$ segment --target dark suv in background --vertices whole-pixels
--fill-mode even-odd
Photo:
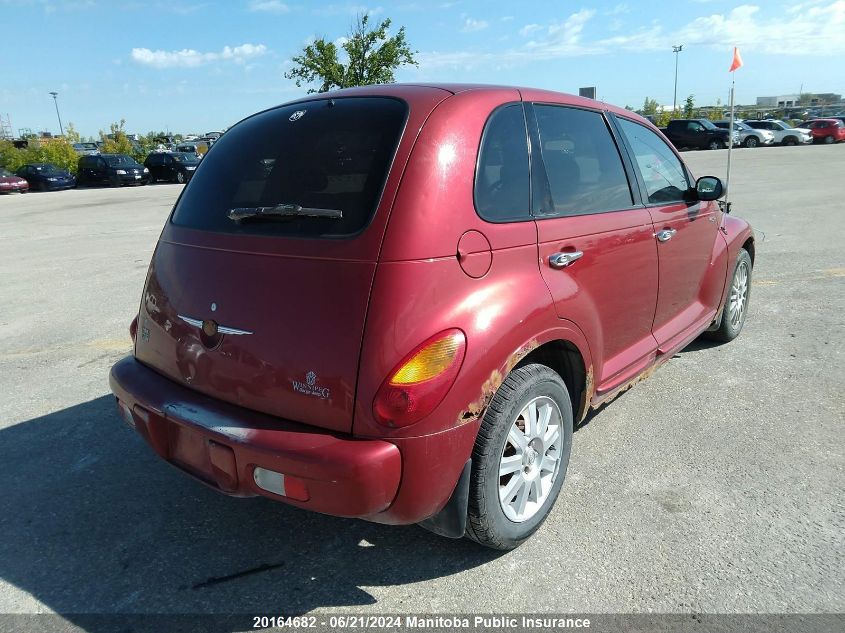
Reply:
[[[103,185],[120,186],[126,184],[147,184],[149,177],[149,170],[134,160],[131,156],[123,154],[99,154],[79,157],[77,181],[79,185],[94,185],[99,184]]]
[[[669,122],[666,128],[660,129],[676,148],[717,149],[727,148],[729,141],[729,131],[718,127],[707,119],[676,119]],[[738,143],[738,135],[734,135],[734,144]]]
[[[149,171],[150,183],[162,180],[183,184],[189,181],[200,162],[200,158],[196,154],[179,152],[169,153],[163,152],[149,154],[143,164]]]

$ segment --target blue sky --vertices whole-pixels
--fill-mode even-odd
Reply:
[[[12,128],[59,131],[50,91],[58,91],[62,120],[72,122],[83,135],[91,135],[124,117],[127,131],[144,133],[152,129],[201,133],[224,128],[255,111],[298,97],[306,91],[283,77],[293,55],[314,36],[337,39],[346,33],[355,14],[367,10],[377,19],[391,17],[395,29],[404,24],[410,44],[418,51],[419,67],[399,70],[398,81],[457,81],[526,85],[576,93],[580,86],[597,85],[599,98],[618,105],[640,106],[646,96],[671,105],[674,67],[673,44],[685,44],[680,57],[678,100],[694,93],[697,103],[727,102],[730,81],[731,47],[739,45],[746,66],[737,72],[737,101],[751,103],[758,96],[810,92],[845,92],[845,0],[740,2],[723,0],[653,1],[436,1],[402,0],[369,5],[298,0],[122,0],[0,0],[3,29],[0,56],[4,61],[0,91],[0,115],[10,117]]]

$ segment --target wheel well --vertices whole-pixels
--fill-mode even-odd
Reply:
[[[752,266],[754,265],[755,255],[755,246],[753,238],[748,238],[743,245],[743,249],[744,249],[748,252],[752,262]]]
[[[582,356],[575,345],[568,341],[556,340],[547,343],[535,349],[520,361],[515,368],[534,363],[545,365],[553,370],[561,376],[569,392],[573,408],[573,415],[576,422],[580,420],[589,405],[585,393],[587,374]]]

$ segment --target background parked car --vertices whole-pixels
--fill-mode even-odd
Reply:
[[[204,154],[208,151],[209,147],[208,142],[196,141],[187,143],[183,142],[176,145],[175,150],[177,152],[194,153],[201,157]]]
[[[200,162],[200,158],[194,153],[175,152],[171,153],[163,152],[149,154],[143,164],[149,171],[150,183],[162,180],[178,183],[185,183],[189,181]]]
[[[124,184],[147,184],[149,177],[149,170],[138,163],[130,156],[123,154],[103,154],[97,155],[84,156],[79,159],[78,178],[78,183],[86,185],[102,184],[106,185],[117,186]]]
[[[729,131],[717,127],[710,121],[706,119],[676,119],[669,121],[667,127],[660,129],[676,148],[719,149],[728,147],[729,139]],[[737,135],[733,135],[733,143],[737,144],[739,140]]]
[[[774,141],[774,134],[767,130],[761,130],[755,129],[739,121],[734,121],[734,131],[739,134],[739,143],[744,146],[750,148],[760,145],[771,145]],[[713,122],[717,127],[728,130],[730,126],[730,120],[722,120]]]
[[[29,190],[29,185],[25,179],[19,177],[5,169],[0,168],[0,193],[10,193],[14,192],[25,193]]]
[[[24,165],[17,170],[16,174],[27,181],[32,190],[47,191],[52,191],[72,188],[76,186],[76,179],[69,171],[61,169],[53,164],[45,163],[35,163]]]
[[[90,155],[99,153],[99,148],[96,142],[80,142],[75,144],[74,142],[73,147],[76,152],[81,155]]]
[[[842,120],[833,118],[829,119],[818,119],[807,121],[805,125],[811,132],[814,142],[820,143],[831,144],[837,142],[845,141],[845,124]]]
[[[784,145],[795,145],[812,142],[812,135],[809,129],[801,127],[793,127],[781,120],[771,119],[767,120],[745,120],[743,123],[754,129],[763,130],[768,130],[774,134],[774,142]]]

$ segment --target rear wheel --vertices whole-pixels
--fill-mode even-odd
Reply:
[[[563,483],[569,460],[573,428],[573,414],[570,398],[565,385],[558,374],[544,365],[532,364],[515,369],[497,391],[483,419],[473,452],[468,509],[467,536],[485,546],[506,551],[517,547],[540,527],[554,505]]]
[[[757,137],[753,136],[749,136],[745,141],[744,145],[748,148],[754,148],[758,146],[758,141]]]
[[[708,333],[709,337],[718,341],[727,342],[736,338],[742,330],[746,317],[750,298],[752,271],[752,262],[749,254],[745,249],[741,249],[738,255],[728,294],[724,308],[720,325],[718,329]]]
[[[719,149],[723,146],[721,142],[715,139],[710,141],[707,147],[711,150],[715,150]]]
[[[823,142],[826,144],[833,144],[835,141],[834,137],[832,136],[825,136]]]

